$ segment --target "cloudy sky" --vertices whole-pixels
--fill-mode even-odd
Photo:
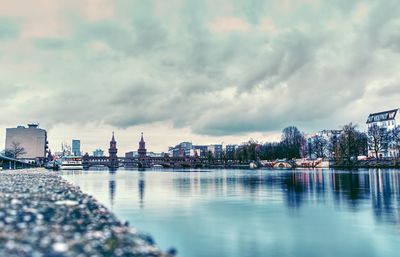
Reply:
[[[106,148],[112,131],[115,131],[121,152],[137,148],[140,132],[144,131],[149,150],[160,151],[180,141],[190,140],[194,143],[226,143],[241,142],[251,138],[261,141],[277,139],[282,128],[288,125],[295,125],[305,132],[337,127],[351,121],[359,124],[362,129],[368,113],[399,107],[400,86],[400,6],[397,0],[325,0],[279,0],[274,1],[252,0],[164,0],[144,1],[68,0],[64,1],[44,0],[0,0],[0,129],[0,144],[4,146],[5,128],[36,121],[48,130],[51,149],[57,150],[62,141],[69,141],[73,138],[81,138],[83,150],[90,151],[98,147]]]

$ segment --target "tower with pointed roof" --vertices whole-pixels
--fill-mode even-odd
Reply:
[[[145,142],[143,136],[143,131],[141,134],[141,139],[139,143],[138,154],[140,159],[141,158],[145,158],[147,154],[147,151],[145,147]]]
[[[113,131],[111,142],[110,140],[109,157],[109,165],[111,169],[117,169],[119,165],[118,164],[118,159],[117,154],[118,150],[117,147],[117,143],[115,139],[114,133]]]

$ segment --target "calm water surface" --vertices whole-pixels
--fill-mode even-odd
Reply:
[[[157,243],[163,251],[175,246],[180,257],[235,257],[294,256],[298,257],[347,256],[389,256],[400,256],[400,170],[363,170],[351,172],[325,169],[327,170],[259,170],[255,171],[237,170],[197,171],[188,172],[167,170],[148,170],[143,172],[120,170],[114,173],[106,171],[80,171],[64,172],[63,177],[81,187],[84,192],[94,195],[98,200],[114,211],[120,219],[129,221],[131,225],[154,236]]]

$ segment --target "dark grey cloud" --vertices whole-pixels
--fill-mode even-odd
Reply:
[[[365,104],[352,114],[348,110],[361,101],[378,101],[386,96],[372,88],[396,79],[399,68],[399,45],[400,11],[396,1],[314,1],[220,1],[172,1],[167,4],[154,1],[131,2],[119,1],[113,4],[113,16],[92,20],[76,13],[61,15],[60,20],[67,28],[65,35],[52,35],[31,39],[18,38],[18,27],[6,33],[0,18],[0,35],[14,32],[15,39],[22,47],[21,53],[10,46],[0,54],[8,56],[4,62],[19,67],[0,80],[2,84],[26,83],[35,90],[31,95],[21,92],[10,95],[16,104],[9,110],[20,119],[40,119],[47,124],[90,122],[124,128],[163,121],[177,128],[189,127],[193,133],[209,135],[223,135],[280,130],[283,126],[297,124],[308,130],[334,127],[351,121],[363,123],[365,113],[372,112],[370,105]],[[386,87],[385,92],[396,92],[397,84]],[[383,107],[397,108],[397,102],[386,102]],[[29,110],[21,114],[20,109]]]

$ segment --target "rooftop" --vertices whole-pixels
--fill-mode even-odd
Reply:
[[[390,120],[394,120],[397,114],[399,109],[394,109],[390,110],[381,112],[373,113],[369,114],[368,118],[366,123],[378,122]]]

